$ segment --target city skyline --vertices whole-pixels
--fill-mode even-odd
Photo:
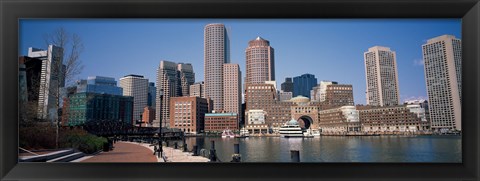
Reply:
[[[397,53],[398,73],[400,88],[400,98],[401,102],[411,97],[419,97],[426,98],[426,91],[422,60],[421,47],[428,39],[445,34],[451,34],[460,39],[460,20],[446,20],[315,20],[190,20],[161,20],[157,21],[145,20],[136,21],[128,20],[113,21],[103,20],[87,20],[67,21],[25,20],[21,21],[20,55],[26,55],[25,50],[29,47],[44,48],[42,35],[60,26],[64,27],[70,32],[79,34],[83,38],[85,45],[85,52],[81,55],[85,69],[76,79],[95,75],[119,78],[128,74],[138,74],[143,75],[151,81],[155,79],[156,69],[161,60],[180,60],[177,62],[192,63],[195,73],[195,82],[203,81],[203,27],[207,24],[216,22],[224,24],[230,32],[230,41],[231,63],[238,63],[241,71],[245,69],[245,48],[248,47],[248,41],[260,36],[268,39],[276,50],[275,63],[277,86],[281,84],[286,77],[293,77],[308,73],[313,74],[318,79],[318,83],[322,80],[331,80],[353,85],[355,104],[366,104],[363,54],[368,48],[376,45],[389,47]],[[158,33],[154,35],[138,33],[144,37],[120,46],[107,35],[103,41],[92,41],[91,38],[106,33],[100,27],[128,26],[130,24],[146,27],[159,25],[172,26],[171,30],[163,30],[166,34]],[[129,45],[150,44],[152,41],[158,46],[170,45],[154,51],[148,51],[157,46],[140,46],[144,52],[140,54],[138,49],[128,49]],[[169,32],[180,42],[158,41],[156,37],[169,39]],[[358,33],[349,34],[344,32],[351,26],[359,26]],[[112,34],[116,36],[135,31],[130,28]],[[107,42],[111,46],[104,46],[100,49],[90,48],[102,45]],[[83,24],[94,29],[85,32]],[[407,29],[426,29],[412,32]],[[392,31],[378,33],[387,28]],[[123,63],[110,64],[112,61],[118,61]],[[182,50],[176,49],[177,46],[184,46]],[[119,50],[123,47],[131,51]],[[152,58],[145,58],[145,56],[157,56]],[[370,34],[365,37],[359,36],[363,34]],[[126,52],[125,54],[117,53],[120,51]],[[117,54],[124,58],[116,58]],[[344,46],[341,50],[337,45]],[[27,28],[33,25],[37,28]],[[144,38],[151,36],[152,40]],[[313,63],[319,66],[309,66]],[[125,39],[121,35],[118,39]],[[375,36],[379,38],[372,38],[368,36]],[[278,26],[285,27],[279,30]],[[320,29],[325,26],[330,28]],[[242,78],[246,75],[243,71]],[[103,68],[108,65],[108,69]],[[135,34],[130,36],[137,37]]]

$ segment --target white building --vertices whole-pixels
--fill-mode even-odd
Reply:
[[[425,109],[423,108],[419,105],[409,105],[405,106],[409,109],[409,111],[416,114],[418,118],[422,119],[420,120],[426,122],[427,120],[426,116]]]
[[[247,120],[247,124],[251,125],[252,124],[265,124],[265,118],[266,112],[262,110],[250,110],[246,113],[248,118]]]
[[[278,94],[278,100],[281,101],[290,101],[288,100],[292,99],[293,93],[291,92],[286,92],[280,91]]]
[[[141,120],[141,116],[143,113],[144,108],[148,106],[148,79],[147,79],[140,75],[128,75],[119,79],[120,87],[124,88],[123,89],[123,95],[125,96],[129,96],[133,97],[133,119],[134,121],[139,120]]]
[[[190,90],[189,92],[191,97],[198,97],[205,98],[205,88],[203,80],[202,82],[198,82],[193,84],[194,85],[190,85]]]
[[[387,47],[375,46],[368,49],[368,51],[364,53],[364,58],[366,77],[366,97],[368,105],[377,106],[394,106],[400,103],[398,76],[396,58],[396,53],[392,51]]]
[[[461,40],[451,35],[443,35],[428,40],[422,47],[427,91],[429,104],[429,110],[431,125],[433,131],[461,130],[461,84],[461,65],[462,57]]]
[[[321,83],[311,89],[311,100],[314,101],[324,102],[326,99],[326,95],[327,85],[337,84],[337,82],[332,81],[328,81],[324,80],[319,82]]]
[[[65,74],[63,73],[65,68],[62,63],[63,57],[63,48],[54,46],[55,45],[49,45],[47,50],[43,50],[35,48],[30,47],[28,51],[28,56],[33,58],[37,58],[42,60],[42,67],[41,72],[39,93],[38,104],[38,119],[47,119],[51,121],[54,121],[58,119],[58,115],[57,113],[60,96],[60,89],[64,87],[65,81]]]
[[[204,31],[204,69],[205,91],[206,97],[213,100],[213,109],[219,111],[224,109],[224,102],[223,68],[223,64],[230,63],[230,47],[228,31],[223,24],[214,23],[206,25]]]

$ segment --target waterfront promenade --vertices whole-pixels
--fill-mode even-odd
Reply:
[[[86,157],[77,162],[144,162],[206,162],[210,159],[199,156],[192,156],[193,154],[189,152],[182,152],[181,150],[163,146],[164,154],[165,159],[159,158],[153,154],[154,147],[149,144],[145,143],[127,142],[118,142],[113,146],[115,147],[112,151],[106,152],[102,152],[96,155]]]

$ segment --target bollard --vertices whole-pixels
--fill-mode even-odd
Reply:
[[[198,147],[199,146],[195,145],[194,144],[193,148],[192,152],[193,150],[193,156],[198,156]]]
[[[183,145],[183,152],[188,152],[187,145],[185,142]]]
[[[176,142],[174,142],[174,149],[178,149],[178,143]]]
[[[300,155],[298,150],[291,150],[291,162],[300,162]]]
[[[215,162],[217,161],[215,147],[215,143],[213,139],[211,142],[211,146],[209,158],[211,162]]]
[[[230,162],[241,162],[241,155],[239,153],[239,145],[240,144],[236,143],[234,145],[234,154],[232,156],[232,161]]]
[[[104,152],[108,152],[110,149],[109,150],[109,146],[108,142],[104,142],[106,143],[103,143],[103,150]]]
[[[170,142],[166,141],[166,147],[169,147],[169,143]]]

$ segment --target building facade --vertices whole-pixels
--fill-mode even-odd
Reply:
[[[317,85],[317,80],[314,75],[310,74],[304,74],[300,76],[298,76],[293,78],[293,97],[295,97],[301,95],[310,98],[310,91],[311,91],[313,87]]]
[[[169,123],[171,128],[178,128],[187,133],[195,134],[203,132],[205,128],[205,114],[210,111],[209,106],[208,100],[204,98],[196,97],[172,97],[170,101],[170,118]]]
[[[361,126],[359,118],[359,113],[354,106],[343,106],[336,108],[323,110],[319,111],[319,129],[321,133],[336,133],[357,132],[361,132]]]
[[[135,75],[131,74],[123,77],[119,79],[120,85],[120,86],[123,90],[123,95],[125,96],[129,96],[133,97],[133,119],[134,121],[141,120],[141,115],[143,114],[143,110],[146,106],[147,108],[148,90],[148,79],[147,79],[140,75]]]
[[[353,90],[353,86],[348,84],[330,84],[332,85],[327,85],[325,91],[325,97],[323,102],[326,104],[334,106],[344,106],[348,105],[353,106],[354,104]]]
[[[228,32],[224,25],[216,23],[206,25],[204,29],[204,69],[205,93],[206,97],[212,99],[214,104],[214,110],[221,111],[224,107],[224,94],[223,87],[224,89],[223,80],[223,64],[230,63],[230,45]]]
[[[69,102],[68,108],[64,111],[68,114],[67,120],[63,122],[63,125],[68,126],[76,126],[84,124],[88,121],[105,120],[118,121],[122,121],[133,125],[133,113],[134,103],[133,97],[129,96],[123,96],[106,94],[102,94],[85,92],[77,93],[72,95],[68,98]]]
[[[42,65],[41,69],[40,78],[38,101],[38,119],[45,119],[49,120],[53,122],[58,119],[58,114],[57,114],[60,97],[60,92],[59,91],[61,87],[64,87],[65,81],[65,76],[64,71],[65,67],[63,64],[63,48],[52,45],[49,45],[47,50],[43,50],[35,48],[29,48],[28,53],[28,57],[35,58],[42,60]]]
[[[274,53],[274,49],[270,46],[270,42],[258,36],[257,38],[248,42],[248,46],[245,51],[246,55],[246,77],[245,84],[252,84],[263,83],[266,81],[274,81],[275,79]]]
[[[461,40],[451,35],[444,35],[427,40],[422,47],[426,82],[429,105],[429,109],[431,125],[433,130],[443,132],[451,130],[456,130],[461,131],[462,126],[461,123],[461,78],[461,69],[462,55]]]
[[[148,91],[147,106],[148,106],[154,109],[155,111],[156,109],[156,90],[157,92],[155,85],[155,83],[153,82],[149,82]],[[156,117],[152,118],[155,119],[155,118]]]
[[[412,111],[416,107],[398,106],[386,106],[382,107],[360,106],[356,107],[359,112],[359,119],[362,125],[362,131],[369,133],[378,133],[382,134],[389,133],[396,134],[394,133],[411,132],[413,133],[421,131],[430,131],[430,123],[423,117],[414,110]]]
[[[282,91],[278,92],[278,100],[281,101],[287,101],[291,99],[292,99],[293,93],[291,92],[285,92]]]
[[[288,77],[286,78],[285,79],[285,83],[284,81],[281,85],[281,90],[284,92],[292,92],[293,94],[293,83],[292,78]]]
[[[151,108],[153,107],[148,106],[143,109],[142,118],[142,124],[148,125],[148,126],[152,125],[153,121],[155,118],[155,109]]]
[[[177,66],[178,82],[179,82],[177,95],[180,96],[189,96],[189,91],[190,85],[192,85],[195,81],[195,75],[192,64],[186,63],[179,63]]]
[[[233,131],[234,131],[239,129],[238,124],[238,115],[235,113],[209,113],[205,114],[205,132],[221,132],[224,130],[229,129]]]
[[[234,64],[230,63],[228,64],[224,64],[224,68],[223,72],[224,84],[223,82],[224,88],[224,109],[223,107],[224,112],[231,113],[235,113],[240,116],[241,110],[242,99],[241,78],[241,73],[240,68],[238,64]]]
[[[400,104],[400,99],[398,79],[397,65],[396,60],[396,53],[387,47],[375,46],[368,49],[368,51],[364,53],[364,58],[366,77],[366,97],[368,105],[377,106],[394,106]]]
[[[122,88],[117,86],[117,80],[116,82],[114,78],[109,77],[97,76],[89,76],[86,81],[81,81],[81,80],[77,82],[77,92],[87,92],[103,94],[119,95],[123,95],[123,90]]]
[[[206,98],[205,95],[205,86],[203,81],[201,82],[197,82],[190,86],[190,90],[189,90],[191,98],[192,97],[197,97]]]

